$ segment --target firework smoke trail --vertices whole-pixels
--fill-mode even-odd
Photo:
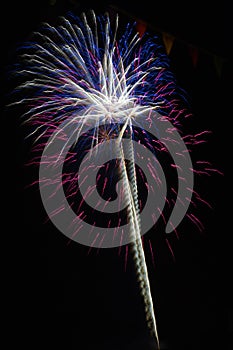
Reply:
[[[76,148],[72,153],[70,145],[75,144],[79,147],[79,138],[84,134],[85,143],[90,143],[94,153],[94,148],[106,140],[116,139],[116,152],[119,159],[120,178],[123,184],[123,201],[126,205],[129,225],[129,233],[131,245],[141,291],[144,301],[148,325],[155,336],[158,348],[159,342],[142,240],[135,162],[136,153],[133,140],[143,135],[145,139],[144,143],[151,150],[155,149],[157,153],[167,152],[166,147],[174,142],[174,132],[180,128],[180,119],[189,115],[184,107],[186,103],[185,98],[178,89],[173,76],[169,70],[168,58],[156,37],[151,38],[145,34],[141,39],[133,26],[128,24],[123,34],[118,38],[118,16],[112,27],[108,15],[96,17],[92,10],[89,21],[84,13],[80,18],[70,14],[65,18],[60,18],[60,24],[55,27],[45,23],[41,31],[35,33],[32,41],[23,45],[21,59],[16,71],[24,80],[17,90],[24,96],[16,103],[26,106],[28,110],[23,117],[32,130],[28,136],[33,138],[35,143],[36,157],[33,161],[47,168],[57,168],[65,164],[65,154],[72,164],[77,155]],[[138,117],[145,114],[147,123],[155,123],[154,116],[158,112],[163,116],[157,120],[169,121],[163,142],[152,137],[146,132],[139,133],[134,127]],[[69,172],[63,176],[61,185],[59,176],[47,179],[43,177],[40,180],[42,187],[53,188],[53,192],[50,197],[56,196],[63,184],[68,187],[68,196],[72,199],[78,194],[75,185],[80,175]],[[77,210],[77,217],[84,219],[83,203],[93,191],[93,187],[89,186]],[[185,136],[186,145],[199,143],[200,134]],[[129,165],[127,170],[125,160],[125,150],[122,143],[125,137],[129,140],[128,155]],[[50,219],[65,210],[61,202],[58,207],[49,213]],[[158,183],[160,179],[152,164],[148,162],[147,168]],[[46,152],[58,141],[61,141],[55,151],[48,156]],[[92,246],[101,247],[103,240],[98,241],[98,234],[92,242]],[[187,189],[185,198],[189,203],[192,193],[192,186]],[[81,225],[73,232],[72,239],[80,235]],[[198,219],[190,214],[190,220],[199,225]],[[180,171],[177,165],[177,170],[180,180],[185,182]],[[92,127],[92,132],[88,133],[88,126]],[[178,156],[184,157],[183,150]],[[41,152],[45,152],[45,157],[41,157]],[[158,215],[162,211],[158,208]],[[202,200],[198,194],[197,199]],[[88,166],[83,171],[88,170]]]

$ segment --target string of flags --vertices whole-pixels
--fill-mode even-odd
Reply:
[[[130,15],[123,10],[111,4],[108,10],[116,12],[120,12],[128,17],[130,17],[136,21],[137,29],[140,36],[142,36],[145,32],[149,26],[154,30],[162,35],[162,38],[166,52],[168,56],[170,55],[175,42],[181,42],[185,46],[186,46],[190,56],[194,69],[197,67],[200,56],[200,53],[207,55],[211,58],[214,65],[217,77],[221,78],[223,70],[224,65],[228,60],[224,57],[218,55],[214,53],[189,43],[179,38],[172,34],[159,29],[151,25],[140,19]]]
[[[211,58],[215,68],[216,74],[220,79],[223,71],[224,63],[228,60],[224,57],[222,57],[212,52],[210,52],[202,48],[196,46],[192,44],[188,43],[172,34],[156,28],[150,24],[145,22],[142,20],[131,15],[122,9],[121,9],[115,5],[111,4],[112,5],[108,5],[109,11],[118,12],[122,13],[128,17],[130,17],[134,20],[136,20],[137,28],[139,35],[142,36],[147,29],[147,27],[150,27],[157,32],[160,32],[164,45],[167,55],[171,55],[172,49],[176,41],[181,42],[185,46],[186,46],[193,65],[194,69],[198,66],[199,59],[200,57],[200,53],[207,55]],[[68,1],[74,5],[77,5],[79,2],[76,0],[70,0]],[[56,4],[56,0],[48,0],[51,6]]]
[[[193,45],[187,43],[183,43],[186,45],[194,68],[198,67],[197,66],[200,55],[200,53],[203,53],[209,56],[213,61],[217,76],[221,78],[224,63],[226,60],[225,58],[218,55],[205,50]],[[170,55],[173,45],[176,39],[174,36],[169,34],[165,32],[162,32],[162,37],[163,41],[166,51],[167,55]]]
[[[186,46],[193,66],[195,68],[197,67],[200,55],[200,53],[204,53],[206,55],[210,56],[210,57],[213,61],[214,66],[218,77],[221,78],[224,63],[227,61],[226,58],[222,57],[218,55],[196,46],[188,43],[183,40],[180,39],[171,34],[164,31],[160,31],[165,49],[168,56],[171,54],[173,46],[176,41],[182,42],[182,44]],[[147,29],[147,25],[144,21],[140,20],[136,20],[137,29],[141,37],[144,34]],[[156,29],[157,33],[160,30]]]

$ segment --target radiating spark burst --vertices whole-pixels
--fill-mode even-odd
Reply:
[[[128,24],[122,34],[118,35],[118,15],[112,24],[108,15],[96,17],[92,10],[88,19],[84,13],[79,18],[70,13],[67,18],[61,17],[56,28],[44,22],[41,31],[35,32],[32,41],[23,45],[20,64],[16,72],[25,79],[18,89],[23,97],[17,103],[26,105],[27,110],[22,117],[31,129],[27,137],[32,137],[35,142],[33,163],[40,164],[44,162],[49,168],[64,164],[63,180],[61,184],[57,177],[40,179],[40,186],[52,186],[54,195],[62,185],[65,189],[67,199],[79,219],[90,221],[93,228],[101,224],[104,215],[99,222],[94,213],[105,211],[100,202],[90,211],[85,202],[95,189],[89,186],[84,196],[80,196],[78,182],[81,176],[83,182],[88,180],[84,177],[91,165],[84,166],[81,175],[77,166],[87,151],[95,152],[96,146],[104,142],[110,142],[112,138],[118,140],[118,158],[100,168],[96,180],[102,196],[108,205],[118,193],[119,201],[127,204],[126,212],[119,211],[117,216],[108,215],[105,228],[116,227],[115,235],[124,235],[124,228],[123,224],[126,220],[130,225],[130,233],[134,238],[131,245],[139,282],[145,305],[147,323],[155,337],[159,349],[159,342],[147,269],[140,231],[140,212],[143,208],[145,198],[140,197],[139,185],[153,190],[154,186],[146,181],[143,171],[136,167],[136,159],[141,154],[135,154],[133,140],[142,143],[154,154],[160,158],[169,156],[165,144],[143,129],[143,125],[133,126],[132,120],[137,121],[137,116],[144,114],[149,125],[154,123],[154,115],[151,111],[156,111],[166,119],[172,122],[173,127],[167,130],[167,143],[173,142],[173,130],[181,131],[182,119],[189,116],[185,94],[177,85],[173,75],[169,70],[169,61],[157,36],[150,37],[147,33],[141,38],[132,24]],[[75,143],[64,159],[63,149],[59,149],[50,157],[41,159],[41,153],[52,144],[55,139],[64,140],[64,148],[67,142],[66,133],[67,126],[73,128],[70,137],[75,137]],[[189,150],[194,145],[202,142],[205,132],[194,135],[184,135],[183,139]],[[161,181],[156,169],[156,165],[148,160],[147,168],[159,187]],[[177,200],[183,205],[182,198],[177,197],[177,190],[174,185],[170,192],[170,198],[165,199],[169,207]],[[194,172],[210,174],[213,170],[209,162],[199,161],[198,166],[203,165],[204,170],[193,169]],[[122,141],[125,137],[130,141],[130,159],[126,162]],[[63,203],[58,203],[56,209],[49,213],[50,218],[65,210]],[[194,214],[190,213],[186,216],[202,230],[202,223]],[[71,239],[80,233],[81,226],[72,221],[73,233]],[[195,200],[210,205],[195,191],[191,204],[195,205]],[[169,171],[176,171],[178,166],[167,157]],[[152,215],[154,222],[161,215],[167,221],[159,207]],[[84,125],[95,125],[86,133]],[[94,247],[99,238],[97,234],[92,242]],[[122,182],[122,188],[117,188],[119,177]],[[170,242],[166,239],[169,250],[173,253]],[[100,248],[103,242],[103,238],[98,243]],[[117,191],[111,191],[114,186]]]

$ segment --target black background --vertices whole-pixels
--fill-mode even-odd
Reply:
[[[110,3],[85,2],[83,6],[77,2],[57,0],[54,4],[48,1],[22,1],[14,3],[9,2],[2,9],[2,41],[3,95],[5,104],[11,87],[8,75],[8,67],[14,60],[14,52],[16,45],[30,34],[41,21],[52,20],[67,10],[75,8],[77,12],[90,8],[100,12],[114,6],[127,17],[138,17],[155,28],[169,32],[178,38],[171,53],[171,65],[180,83],[191,97],[194,114],[192,127],[196,130],[209,129],[212,133],[200,156],[212,162],[216,168],[224,172],[224,176],[214,175],[201,180],[198,189],[211,204],[213,209],[200,205],[199,214],[205,228],[201,234],[187,219],[180,225],[181,239],[172,241],[176,259],[175,263],[162,237],[152,231],[148,234],[154,246],[155,266],[152,261],[147,240],[145,248],[162,349],[185,349],[189,350],[214,349],[233,349],[232,335],[233,327],[231,292],[232,267],[231,262],[231,188],[228,179],[232,157],[230,151],[231,98],[229,93],[231,89],[232,71],[230,65],[231,40],[229,10],[227,4],[204,4],[199,1],[182,3],[178,2],[145,2],[117,1]],[[134,349],[153,350],[153,343],[148,336],[144,318],[143,305],[136,281],[133,264],[129,257],[125,272],[125,249],[90,250],[73,242],[68,243],[66,238],[49,223],[44,224],[45,214],[39,194],[34,188],[24,189],[36,173],[24,165],[29,156],[30,147],[25,141],[18,117],[13,111],[3,107],[2,148],[2,183],[4,198],[2,221],[2,236],[7,242],[2,244],[3,274],[7,277],[3,287],[6,297],[1,301],[6,310],[5,324],[7,329],[6,348],[21,347],[25,349],[108,349],[115,350]],[[189,43],[201,48],[197,67],[193,68],[185,43]],[[215,54],[223,59],[222,75],[218,76],[211,57]]]

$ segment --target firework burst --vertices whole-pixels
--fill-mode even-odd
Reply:
[[[180,137],[182,119],[189,116],[187,101],[183,92],[177,85],[173,75],[169,69],[169,61],[157,36],[151,37],[146,33],[141,38],[132,24],[127,24],[123,33],[119,35],[118,16],[111,23],[109,15],[97,16],[92,10],[87,16],[83,14],[79,18],[70,13],[66,18],[61,17],[58,24],[54,27],[44,22],[40,31],[33,33],[32,40],[22,46],[19,64],[16,68],[16,73],[24,80],[17,89],[23,97],[15,104],[26,105],[27,111],[21,116],[30,129],[28,136],[33,139],[35,156],[32,161],[40,166],[40,177],[39,182],[43,203],[50,218],[61,231],[71,239],[89,246],[108,248],[130,244],[145,305],[147,323],[155,337],[158,348],[159,343],[148,274],[141,236],[154,224],[161,215],[168,224],[167,232],[175,231],[176,227],[184,216],[189,205],[193,203],[192,194],[199,201],[205,202],[193,189],[193,169],[188,150],[193,145],[198,144],[205,133]],[[158,160],[166,156],[169,170],[178,175],[179,186],[173,186],[170,192],[170,199],[166,195],[166,180]],[[151,224],[145,226],[148,216],[143,218],[140,213],[149,209],[139,192],[140,183],[153,197],[148,203],[154,208],[149,213]],[[165,204],[169,206],[175,204],[178,208],[172,218],[166,220],[162,213]],[[187,217],[201,229],[202,225],[196,216],[188,213]],[[205,162],[199,162],[209,173],[212,168]],[[146,148],[151,154],[146,153]]]

